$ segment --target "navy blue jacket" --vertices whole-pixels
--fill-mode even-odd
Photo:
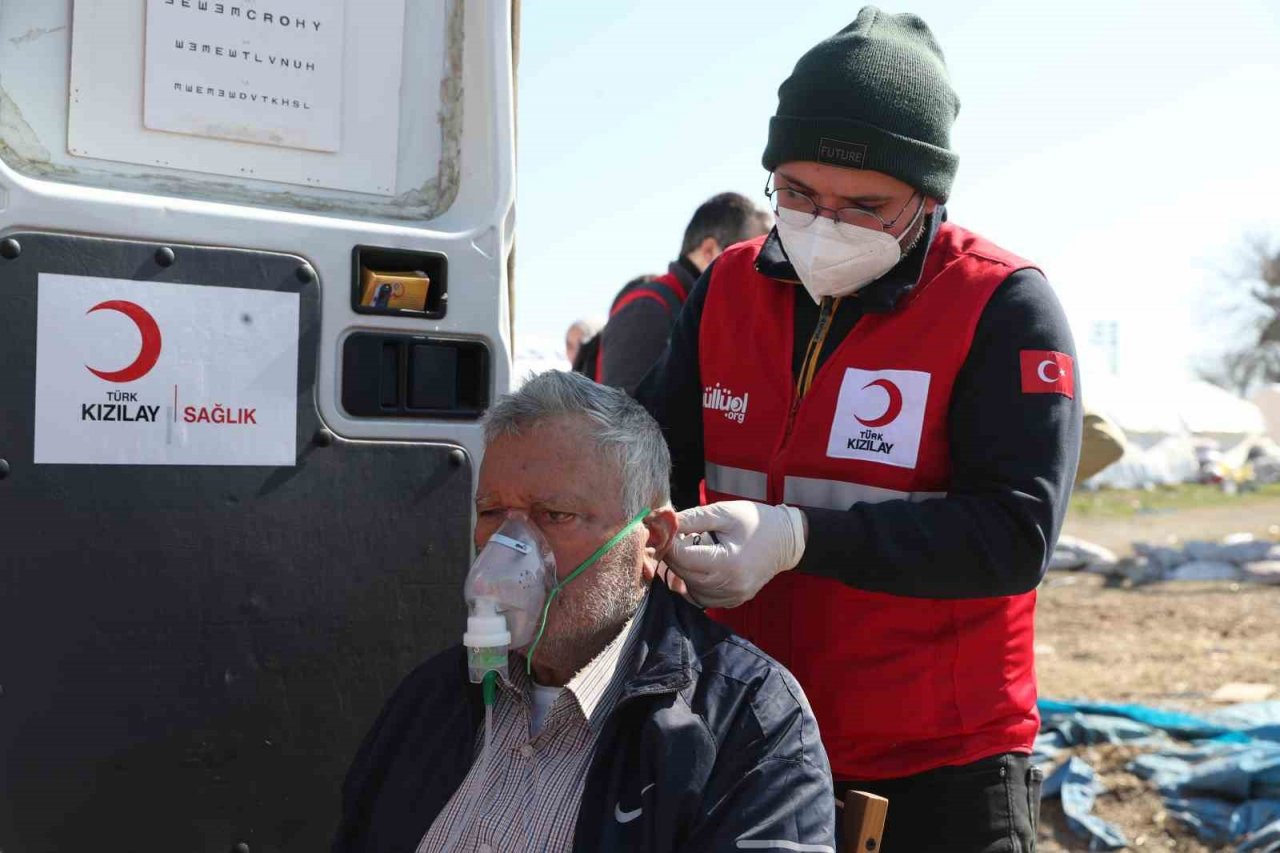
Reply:
[[[575,851],[734,851],[744,849],[834,849],[834,798],[830,771],[809,704],[791,674],[752,645],[719,625],[655,580],[642,623],[637,663],[599,741],[586,780],[575,833]],[[467,681],[464,651],[459,645],[436,656],[410,674],[391,697],[359,749],[344,783],[341,824],[332,849],[336,853],[403,853],[414,850],[473,765],[483,712],[479,689]]]

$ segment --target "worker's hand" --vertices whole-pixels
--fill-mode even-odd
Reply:
[[[667,561],[687,586],[689,596],[704,607],[735,607],[751,599],[774,576],[797,565],[803,555],[805,544],[805,522],[800,510],[786,505],[776,506],[740,500],[722,502],[678,512],[679,532],[667,555]]]

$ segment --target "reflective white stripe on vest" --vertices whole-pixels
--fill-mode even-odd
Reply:
[[[764,501],[767,496],[767,476],[765,472],[707,463],[705,467],[705,477],[708,490],[735,496],[740,498],[757,501]]]
[[[894,500],[905,500],[916,502],[945,497],[946,492],[906,492],[850,482],[789,476],[784,480],[784,500],[785,504],[826,509],[847,509],[858,503],[876,503]]]

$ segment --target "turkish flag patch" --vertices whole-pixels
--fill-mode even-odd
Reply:
[[[1074,363],[1071,356],[1056,351],[1024,350],[1020,352],[1022,393],[1029,394],[1054,393],[1074,400]]]

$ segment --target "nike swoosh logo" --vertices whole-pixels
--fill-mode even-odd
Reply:
[[[615,805],[615,818],[619,824],[625,824],[635,820],[643,813],[643,805],[633,811],[623,811],[620,802]],[[641,790],[640,797],[642,798],[647,791],[653,787],[655,783],[651,783]]]

